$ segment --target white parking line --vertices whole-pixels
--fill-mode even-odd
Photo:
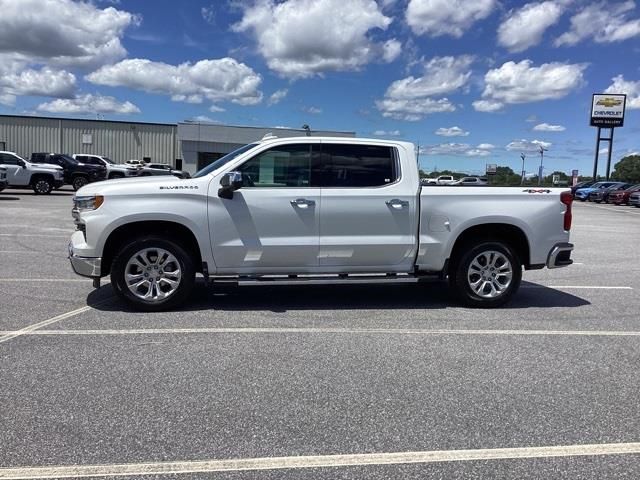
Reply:
[[[40,234],[24,234],[14,233],[8,234],[4,233],[0,233],[0,236],[5,237],[34,237],[55,238],[69,238],[70,235],[62,235]]]
[[[67,279],[55,278],[46,278],[48,279],[40,278],[11,278],[1,279],[0,277],[0,282],[9,283],[32,282],[90,282],[92,279],[84,278]]]
[[[34,324],[17,331],[10,332],[0,337],[0,343],[2,343],[17,337],[28,334],[42,327],[50,325],[54,323],[77,315],[93,308],[90,306],[85,306],[74,310]]]
[[[631,211],[627,209],[625,209],[625,207],[620,208],[606,207],[598,205],[589,205],[588,209],[589,208],[595,208],[612,211],[616,212],[621,213],[636,215],[640,215],[640,211]]]
[[[27,335],[51,336],[98,335],[132,335],[155,334],[161,335],[174,334],[255,334],[259,333],[278,334],[374,334],[397,335],[482,335],[486,336],[495,335],[518,335],[541,336],[547,335],[560,336],[622,336],[631,337],[640,336],[640,331],[598,330],[531,330],[505,329],[501,330],[493,329],[396,329],[374,328],[336,328],[274,327],[270,328],[252,327],[226,327],[224,328],[157,328],[135,329],[90,329],[56,330],[38,330],[25,333]],[[0,334],[9,335],[15,332],[7,331]]]
[[[640,443],[616,443],[561,446],[428,451],[387,453],[275,457],[216,460],[162,462],[102,465],[30,467],[4,468],[0,469],[0,480],[69,478],[90,477],[162,475],[240,471],[260,471],[282,469],[296,469],[382,465],[421,464],[444,462],[479,461],[513,459],[547,458],[558,457],[636,454],[640,453]]]
[[[614,290],[633,290],[633,287],[627,286],[580,286],[572,285],[574,286],[566,285],[524,285],[520,288],[529,289],[549,288],[554,289],[591,289]]]

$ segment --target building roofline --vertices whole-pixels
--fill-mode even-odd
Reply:
[[[233,125],[221,123],[201,121],[190,121],[187,120],[179,122],[178,125],[202,125],[222,127],[240,128],[249,129],[273,130],[277,131],[282,130],[302,132],[306,132],[306,130],[301,128],[284,127],[264,126]],[[310,132],[330,132],[355,135],[355,131],[326,130],[326,129],[311,129]]]
[[[132,124],[141,125],[150,125],[169,126],[176,127],[177,123],[144,122],[138,121],[116,120],[81,118],[59,117],[54,116],[24,115],[0,114],[0,118],[40,119],[47,120],[53,120],[76,121],[100,123]]]

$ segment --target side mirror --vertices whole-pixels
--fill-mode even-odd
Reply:
[[[20,160],[19,161],[18,159],[17,164],[24,169],[25,167],[26,169],[26,163],[24,161]]]
[[[220,181],[221,188],[218,191],[219,197],[227,199],[233,199],[233,192],[241,188],[243,185],[242,172],[232,171],[224,174]]]

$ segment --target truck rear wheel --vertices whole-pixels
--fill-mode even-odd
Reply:
[[[51,179],[47,177],[37,177],[33,179],[31,185],[33,190],[36,195],[45,194],[50,194],[53,189],[53,183]]]
[[[518,289],[520,285],[522,274],[522,264],[517,254],[508,244],[498,241],[484,241],[477,243],[471,243],[462,248],[458,258],[454,259],[449,275],[449,282],[452,292],[460,302],[469,307],[490,308],[498,307],[508,302]]]
[[[125,245],[114,258],[111,269],[111,282],[118,296],[137,310],[150,311],[162,311],[174,308],[183,303],[191,293],[195,280],[195,269],[193,259],[180,244],[154,236],[149,236],[137,239],[130,243]]]

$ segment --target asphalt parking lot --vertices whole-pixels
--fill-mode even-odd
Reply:
[[[207,289],[200,282],[189,305],[181,311],[157,314],[130,312],[114,298],[109,284],[94,292],[90,281],[74,276],[66,258],[66,244],[74,227],[70,215],[72,191],[60,191],[46,197],[19,190],[0,192],[0,478],[80,478],[84,477],[253,479],[594,478],[640,478],[640,213],[640,209],[577,203],[574,208],[574,265],[566,269],[525,272],[522,290],[508,307],[497,310],[469,310],[452,304],[443,285],[260,287]]]

